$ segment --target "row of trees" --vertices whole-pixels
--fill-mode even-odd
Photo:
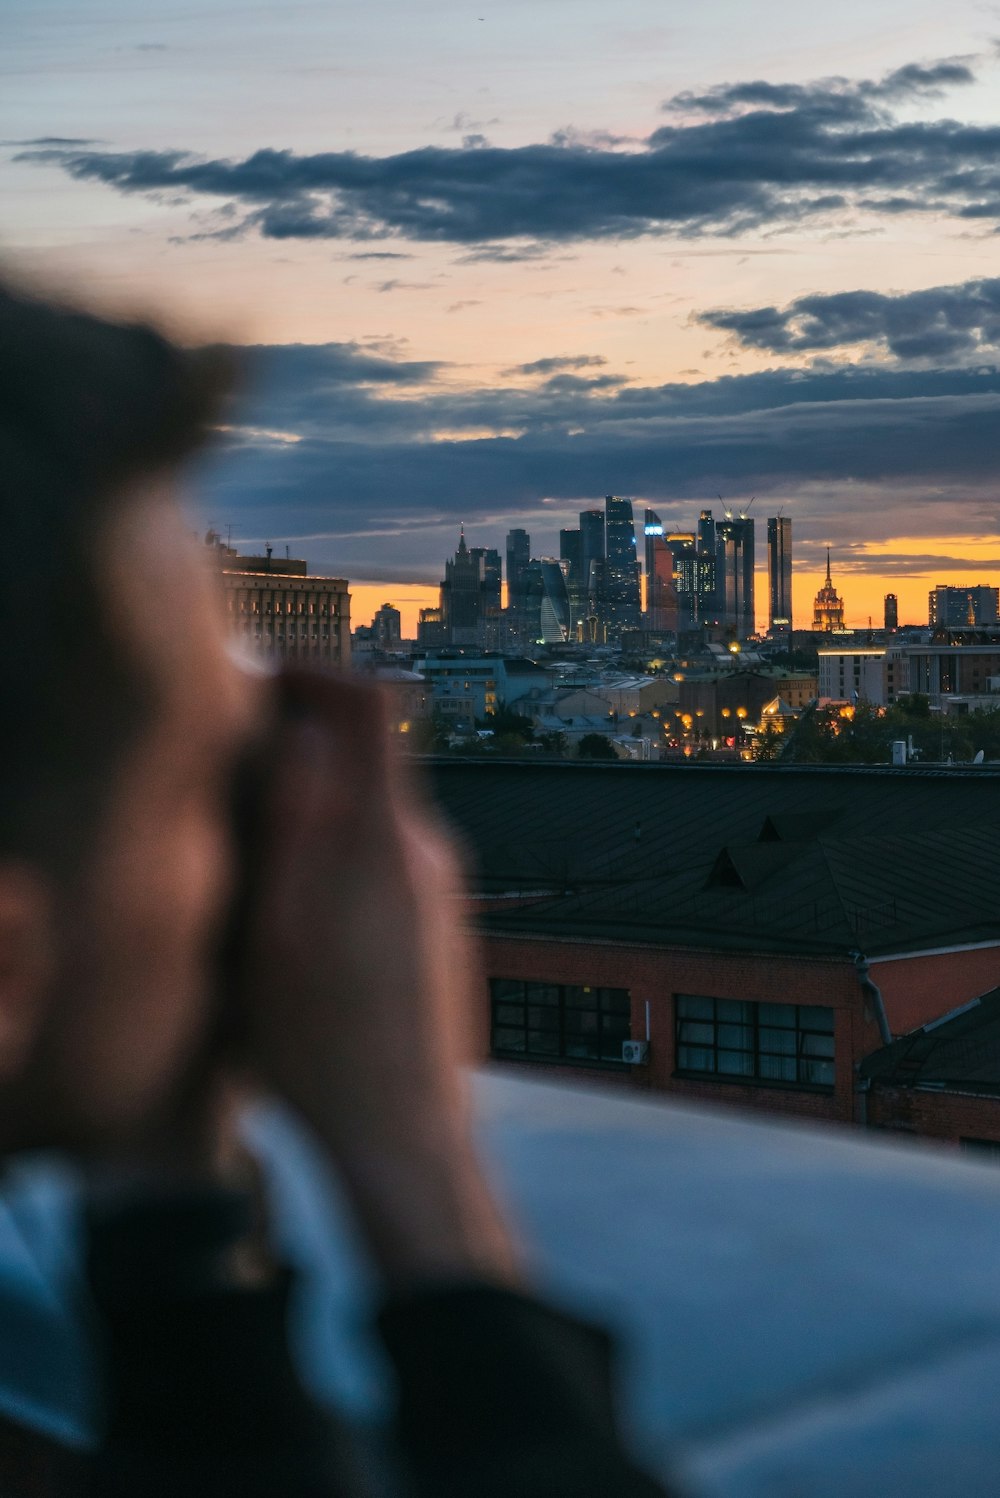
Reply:
[[[916,757],[925,761],[970,762],[980,750],[987,759],[1000,758],[1000,708],[974,711],[960,716],[932,714],[927,697],[915,694],[884,710],[860,702],[849,717],[834,709],[808,708],[793,729],[783,734],[768,727],[757,736],[754,756],[759,760],[803,763],[886,764],[891,761],[891,743],[901,740],[911,741]]]
[[[502,705],[495,714],[475,722],[478,732],[454,739],[454,728],[443,715],[435,713],[431,719],[413,724],[408,739],[409,749],[416,753],[521,757],[573,758],[573,750],[567,736],[560,731],[538,732],[530,719]],[[611,741],[605,734],[594,733],[583,736],[575,748],[575,758],[612,761],[618,757]]]

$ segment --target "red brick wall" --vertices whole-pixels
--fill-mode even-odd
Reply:
[[[873,1127],[915,1133],[923,1137],[956,1143],[961,1137],[1000,1141],[1000,1098],[964,1096],[956,1093],[943,1093],[877,1085],[873,1086],[868,1096],[868,1122]]]
[[[874,1017],[866,1013],[854,967],[845,957],[842,961],[674,950],[544,940],[488,934],[482,939],[488,976],[527,979],[535,981],[623,987],[630,990],[632,1037],[645,1038],[645,1005],[650,1004],[650,1065],[630,1069],[629,1085],[701,1101],[833,1121],[850,1121],[855,1117],[854,1064],[880,1044]],[[673,995],[683,993],[766,1002],[827,1005],[836,1010],[837,1073],[834,1094],[674,1077],[675,1057]],[[605,1082],[618,1075],[595,1068],[537,1066],[525,1061],[534,1074],[569,1075]],[[483,994],[476,1018],[478,1044],[485,1054],[489,1044],[489,992]]]
[[[894,1035],[901,1035],[945,1014],[1000,984],[1000,945],[964,951],[911,957],[892,961],[871,961],[871,976],[882,992],[891,1029]]]

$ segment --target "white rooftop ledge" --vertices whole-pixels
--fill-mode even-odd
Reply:
[[[622,1404],[635,1448],[653,1468],[677,1473],[703,1498],[943,1498],[994,1498],[1000,1487],[1000,1170],[938,1150],[804,1125],[787,1126],[492,1072],[476,1080],[484,1141],[531,1248],[540,1280],[553,1299],[616,1327],[622,1339]],[[0,1199],[0,1407],[81,1440],[87,1431],[87,1357],[78,1333],[63,1319],[73,1280],[65,1180],[39,1165]],[[254,1122],[254,1132],[273,1165],[287,1248],[307,1269],[297,1333],[310,1380],[359,1415],[381,1407],[379,1362],[360,1332],[369,1285],[310,1150],[282,1116],[270,1113]],[[32,1337],[9,1338],[10,1305]]]

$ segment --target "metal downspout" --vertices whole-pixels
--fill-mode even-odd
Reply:
[[[859,951],[854,951],[849,954],[854,963],[862,990],[871,1003],[883,1044],[888,1046],[894,1041],[888,1021],[882,994],[878,986],[870,976],[870,968],[867,958]]]

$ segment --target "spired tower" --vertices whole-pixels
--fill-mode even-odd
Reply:
[[[818,592],[815,598],[812,628],[814,632],[822,632],[826,633],[842,630],[844,626],[844,604],[832,583],[830,559],[830,549],[827,547],[827,565],[825,582]]]

